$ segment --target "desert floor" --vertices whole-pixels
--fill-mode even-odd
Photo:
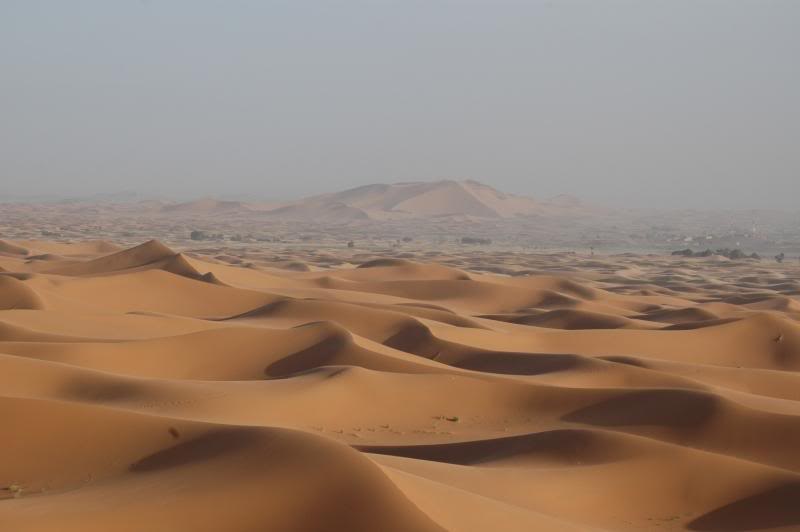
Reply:
[[[796,530],[800,528],[800,271],[798,264],[632,255],[595,257],[564,254],[517,256],[502,253],[469,259],[435,256],[436,263],[385,257],[328,268],[287,260],[276,268],[253,262],[232,264],[219,254],[181,254],[154,240],[128,250],[107,242],[2,241],[0,247],[0,531],[327,531]]]

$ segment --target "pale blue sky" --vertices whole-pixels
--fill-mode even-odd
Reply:
[[[470,177],[505,190],[541,198],[568,192],[591,201],[621,205],[740,207],[796,207],[800,189],[800,1],[679,0],[506,2],[500,1],[305,2],[166,0],[0,0],[0,194],[80,194],[126,190],[186,197],[227,193],[286,198],[376,182]]]

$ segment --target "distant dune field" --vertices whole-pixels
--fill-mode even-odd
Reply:
[[[296,261],[283,268],[251,264],[242,268],[210,256],[178,253],[156,240],[128,249],[105,241],[69,242],[0,241],[0,530],[20,532],[269,531],[376,531],[799,530],[800,524],[800,269],[796,264],[723,259],[627,255],[614,257],[553,255],[527,259],[527,271],[502,276],[449,265],[387,257],[326,269]],[[358,199],[324,198],[325,208],[358,217],[386,213],[430,214],[439,191],[396,189],[359,192]],[[498,198],[475,183],[445,183],[446,194],[475,215],[505,217],[534,208],[526,199]],[[240,203],[170,206],[174,210],[240,209]],[[486,256],[487,266],[503,272],[509,256]],[[278,207],[289,211],[313,208],[303,204]]]

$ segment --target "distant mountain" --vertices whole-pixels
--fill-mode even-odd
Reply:
[[[207,198],[184,203],[166,205],[159,210],[164,213],[189,214],[220,214],[242,212],[256,212],[261,216],[280,220],[319,221],[394,220],[451,217],[463,217],[483,219],[501,219],[542,215],[571,214],[587,209],[577,198],[569,196],[559,196],[549,201],[538,201],[530,198],[504,193],[484,184],[471,180],[462,181],[442,180],[434,182],[409,182],[390,184],[371,184],[333,193],[319,195],[281,204],[266,204],[225,201]]]
[[[567,209],[583,208],[581,202],[542,202],[529,198],[504,193],[484,184],[471,180],[463,181],[444,180],[435,182],[414,182],[368,185],[333,193],[303,199],[266,212],[265,215],[289,219],[369,219],[380,220],[426,218],[461,216],[480,218],[507,218],[555,213]]]

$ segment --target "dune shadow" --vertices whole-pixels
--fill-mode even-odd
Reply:
[[[709,394],[686,390],[663,389],[635,391],[612,397],[570,413],[561,418],[566,421],[599,426],[662,426],[687,429],[701,427],[712,418],[719,408],[719,399]]]
[[[740,321],[742,318],[734,317],[713,319],[702,321],[691,322],[672,324],[659,329],[665,331],[693,330],[718,326]]]
[[[800,483],[792,482],[739,500],[726,505],[705,514],[687,524],[688,530],[727,532],[755,530],[783,527],[795,527],[800,530]]]
[[[618,356],[617,355],[608,356],[598,357],[600,360],[604,360],[610,362],[632,366],[642,368],[647,368],[647,365],[642,361],[636,358],[622,355]]]
[[[279,299],[263,305],[260,305],[247,311],[215,320],[216,321],[230,321],[240,319],[244,319],[268,317],[284,309],[291,304],[291,300],[287,299]]]
[[[355,267],[358,269],[363,269],[381,267],[395,267],[412,266],[417,264],[411,261],[399,258],[378,258],[380,259],[375,259],[364,262]]]
[[[268,377],[277,378],[285,377],[318,367],[327,365],[351,341],[345,334],[332,334],[321,341],[309,347],[291,354],[272,363],[265,368],[264,372]]]
[[[193,439],[162,450],[143,458],[129,466],[129,471],[143,473],[169,469],[197,462],[203,462],[231,452],[235,452],[250,445],[259,438],[258,432],[251,429],[225,429],[207,433]]]
[[[568,330],[587,330],[618,329],[633,325],[633,321],[624,317],[576,309],[556,309],[543,312],[521,314],[514,317],[509,321],[521,325]]]
[[[461,465],[475,465],[518,457],[523,457],[579,465],[594,465],[621,460],[631,455],[631,449],[616,445],[605,445],[602,436],[586,430],[563,429],[521,435],[453,443],[397,446],[365,445],[356,447],[364,452]]]
[[[386,339],[383,344],[394,349],[427,358],[433,358],[440,352],[439,344],[440,342],[426,326],[416,321],[413,321],[407,325],[403,326],[401,330]]]
[[[76,377],[66,381],[60,390],[60,394],[64,397],[74,401],[105,402],[118,402],[140,398],[145,392],[139,383],[126,381],[122,379],[118,380],[107,379],[100,377],[88,376],[90,377]]]
[[[468,351],[455,355],[447,354],[436,357],[437,361],[459,368],[489,373],[513,375],[540,375],[573,369],[581,365],[583,361],[580,356],[567,354],[541,354],[506,352],[478,351]]]

